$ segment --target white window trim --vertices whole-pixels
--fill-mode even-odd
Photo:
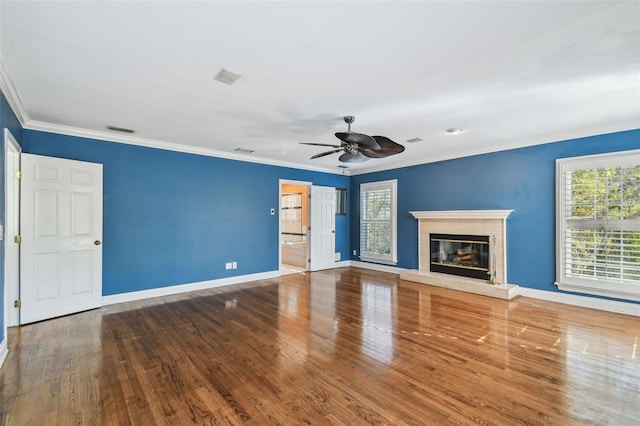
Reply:
[[[565,252],[563,247],[564,237],[567,228],[564,214],[566,205],[565,189],[565,176],[567,172],[591,168],[617,167],[635,165],[640,162],[640,149],[619,152],[558,159],[556,161],[556,251],[557,255],[556,264],[556,280],[555,285],[561,290],[617,298],[640,301],[640,285],[621,283],[616,284],[615,288],[611,288],[611,284],[602,281],[581,279],[573,277],[566,277],[565,270]]]
[[[397,179],[381,181],[360,184],[359,202],[361,203],[361,194],[365,191],[371,191],[381,189],[391,189],[391,246],[391,256],[383,256],[367,254],[363,254],[361,227],[360,227],[359,232],[360,254],[359,258],[363,261],[391,265],[397,265]],[[360,203],[360,222],[362,218],[362,206]]]

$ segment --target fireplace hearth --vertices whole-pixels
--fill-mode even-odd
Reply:
[[[430,234],[430,271],[486,280],[490,279],[489,257],[490,253],[489,236],[445,234],[435,234]]]

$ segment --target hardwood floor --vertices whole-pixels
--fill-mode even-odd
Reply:
[[[581,424],[637,425],[640,418],[640,318],[522,298],[510,302],[398,280],[397,276],[350,267],[322,272],[288,275],[277,279],[117,305],[9,330],[10,352],[0,373],[0,411],[3,425],[75,424],[136,425],[230,424],[283,425],[318,424],[409,424],[413,425],[516,424],[564,425]]]

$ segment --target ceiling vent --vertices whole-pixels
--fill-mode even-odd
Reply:
[[[236,152],[244,154],[250,154],[254,152],[253,150],[240,148],[236,148],[235,151]]]
[[[114,131],[131,134],[135,132],[133,129],[129,129],[108,125],[105,127],[109,130]]]
[[[423,139],[418,137],[414,138],[411,139],[405,141],[408,143],[415,143],[423,141]]]
[[[241,75],[233,72],[226,69],[222,68],[213,79],[219,81],[228,85],[234,84],[240,77],[241,79]]]

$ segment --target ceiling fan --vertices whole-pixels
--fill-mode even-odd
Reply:
[[[341,140],[341,144],[337,145],[317,143],[300,143],[305,145],[324,146],[335,148],[335,149],[312,156],[310,159],[318,158],[339,152],[343,152],[338,161],[349,163],[358,163],[367,161],[371,158],[382,158],[403,152],[405,147],[383,136],[371,136],[364,134],[351,131],[351,124],[355,120],[354,116],[346,116],[342,118],[348,126],[347,132],[339,132],[335,133],[336,137]]]

